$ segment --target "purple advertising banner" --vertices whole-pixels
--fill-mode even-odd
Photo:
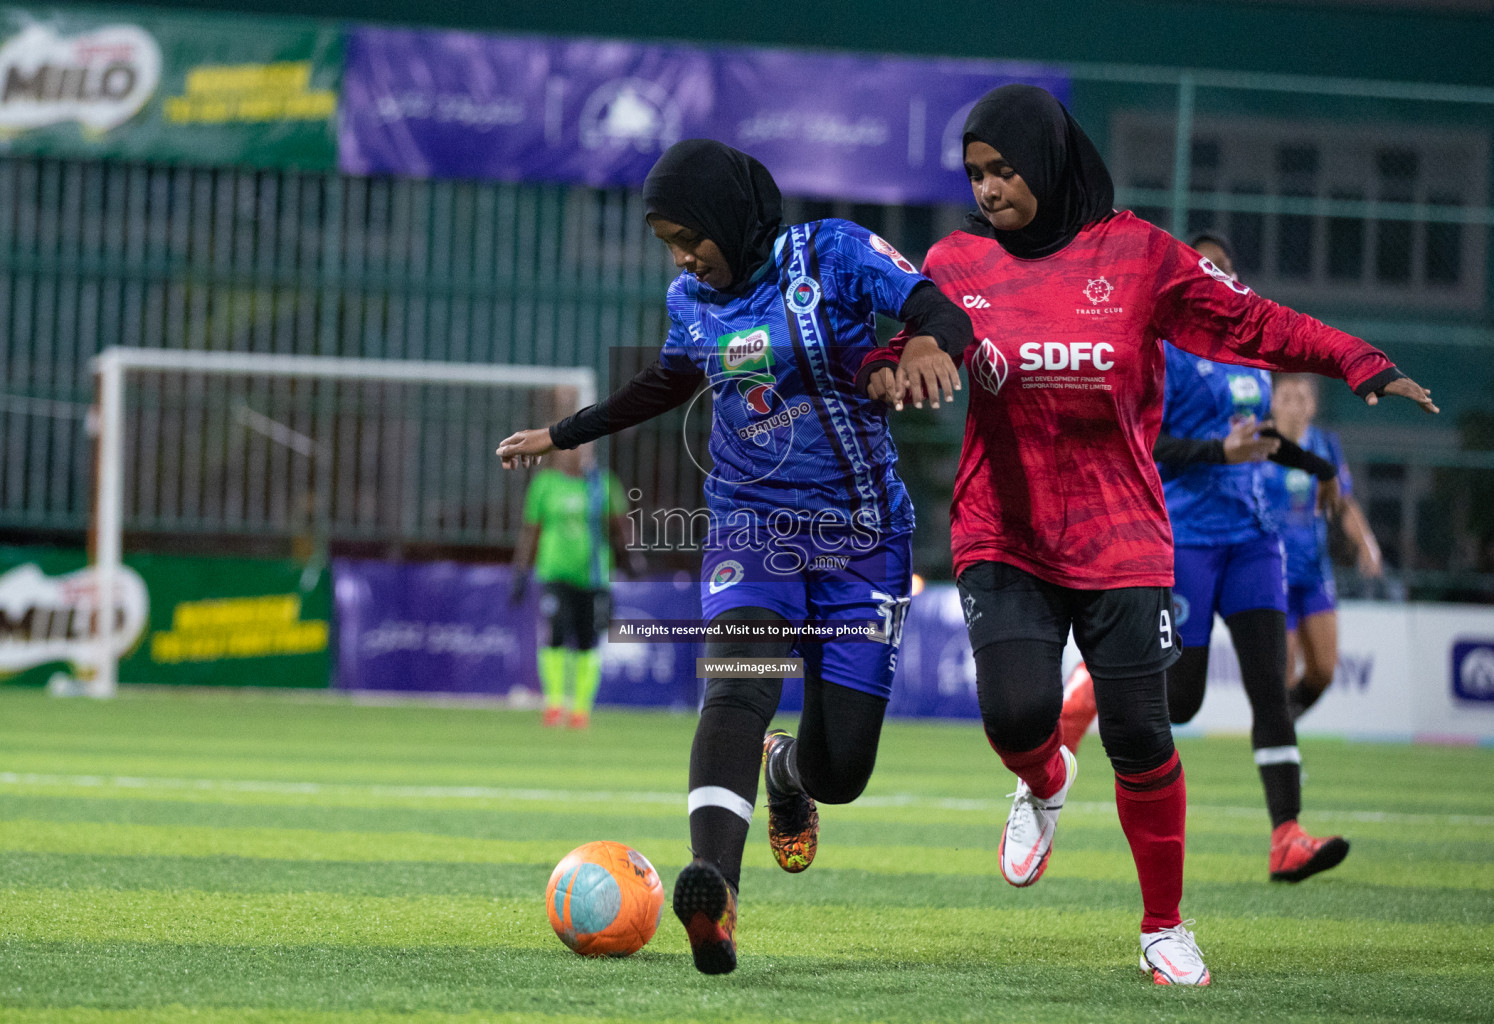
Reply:
[[[374,560],[334,560],[333,579],[337,636],[337,686],[341,689],[503,696],[519,706],[538,705],[537,644],[542,641],[538,585],[532,585],[520,603],[510,603],[510,567],[446,563],[393,564]],[[904,717],[978,718],[974,682],[974,668],[956,589],[950,585],[931,586],[913,600],[905,626],[889,714]],[[694,662],[702,652],[697,643],[603,642],[603,674],[598,704],[695,711],[701,695]],[[619,582],[612,587],[612,618],[631,621],[700,619],[699,584],[689,580]],[[794,714],[802,708],[802,683],[791,679],[785,686],[780,710]]]
[[[960,128],[970,105],[988,89],[1016,80],[1041,85],[1067,102],[1070,80],[1055,69],[1019,64],[751,49],[714,49],[627,42],[482,35],[461,32],[357,28],[348,37],[339,134],[341,168],[347,173],[490,180],[567,182],[598,186],[638,185],[663,149],[682,137],[715,137],[759,157],[788,193],[890,203],[958,202],[969,198],[960,160]]]
[[[339,136],[341,170],[355,174],[390,174],[420,177],[573,182],[598,187],[639,184],[661,151],[681,138],[707,134],[714,87],[713,66],[706,51],[685,47],[616,42],[474,35],[469,33],[362,28],[350,32]]]
[[[520,706],[538,703],[537,646],[541,640],[540,585],[531,585],[520,602],[510,602],[511,569],[507,566],[425,563],[404,564],[340,559],[333,562],[333,582],[338,641],[337,686],[341,689],[467,694],[503,697]],[[598,703],[694,710],[698,705],[698,685],[694,674],[697,646],[689,643],[606,643],[603,648],[603,671]],[[612,587],[613,617],[639,621],[651,619],[699,620],[698,583],[691,581],[619,582]]]
[[[334,597],[338,641],[336,678],[339,689],[384,690],[506,695],[516,686],[538,692],[536,659],[537,589],[532,587],[522,603],[509,603],[510,573],[509,567],[436,563],[406,564],[338,559],[333,563]]]
[[[746,49],[721,51],[713,136],[761,159],[785,193],[887,203],[969,201],[971,192],[963,170],[962,125],[975,101],[992,88],[1017,81],[1040,85],[1067,103],[1069,86],[1066,76],[1036,66]]]

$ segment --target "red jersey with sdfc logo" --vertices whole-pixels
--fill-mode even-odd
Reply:
[[[928,254],[923,273],[971,315],[975,342],[964,354],[971,381],[965,436],[950,512],[955,573],[980,560],[1009,563],[1051,583],[1084,590],[1173,584],[1172,538],[1162,488],[1151,454],[1162,419],[1165,361],[1162,340],[1209,359],[1342,378],[1353,387],[1394,365],[1370,344],[1256,295],[1160,229],[1124,212],[1086,227],[1059,253],[1033,261],[1012,257],[993,239],[958,231],[937,243]]]

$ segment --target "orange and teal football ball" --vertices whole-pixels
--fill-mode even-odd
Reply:
[[[585,844],[566,855],[554,869],[547,885],[546,902],[549,920],[558,937],[571,950],[585,956],[627,956],[641,949],[652,937],[657,929],[663,902],[662,884],[656,870],[644,856],[622,843],[599,841]]]

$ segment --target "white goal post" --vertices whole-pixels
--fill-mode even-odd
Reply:
[[[92,362],[96,388],[97,455],[95,477],[94,541],[98,617],[93,646],[93,678],[82,681],[82,692],[104,698],[115,694],[118,681],[118,657],[112,638],[116,623],[123,552],[126,437],[126,375],[132,371],[195,374],[214,377],[387,383],[393,385],[447,385],[538,390],[573,389],[579,408],[596,402],[597,374],[590,368],[324,357],[304,355],[110,347],[99,354]],[[486,454],[490,457],[500,437],[493,437]]]

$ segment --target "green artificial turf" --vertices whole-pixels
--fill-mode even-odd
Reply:
[[[739,970],[724,978],[694,972],[682,930],[667,911],[656,938],[625,960],[585,960],[568,952],[549,930],[542,895],[552,865],[577,844],[604,837],[633,845],[656,863],[668,888],[689,855],[683,796],[692,717],[601,710],[588,733],[541,731],[536,714],[458,707],[376,706],[282,695],[128,692],[112,702],[53,700],[31,691],[0,690],[0,1024],[293,1024],[475,1024],[479,1022],[722,1021],[1494,1021],[1494,750],[1306,742],[1305,828],[1348,835],[1354,850],[1341,868],[1295,887],[1266,882],[1267,822],[1244,738],[1182,739],[1191,802],[1185,905],[1215,980],[1208,990],[1159,989],[1136,967],[1139,894],[1098,741],[1087,741],[1048,872],[1037,886],[1017,891],[1000,880],[994,854],[1011,784],[974,724],[888,723],[873,783],[855,806],[822,808],[821,854],[809,873],[789,877],[771,865],[761,811],[753,827],[743,876]]]

